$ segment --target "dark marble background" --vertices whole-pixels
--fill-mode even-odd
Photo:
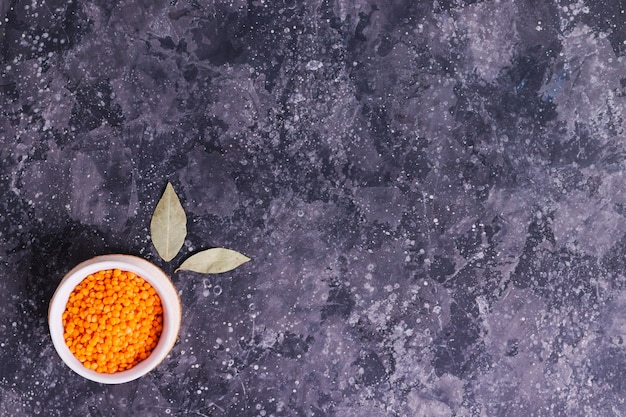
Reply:
[[[0,0],[0,416],[305,416],[309,417],[428,416],[626,416],[626,6],[624,0],[431,0],[242,0],[220,1],[180,0]],[[152,260],[171,274],[184,303],[182,334],[170,357],[151,374],[118,387],[83,380],[60,361],[49,338],[46,320],[48,301],[63,274],[79,261],[103,253],[132,253]],[[189,216],[189,235],[182,253],[169,264],[160,260],[149,240],[149,217],[168,180],[173,183]],[[210,276],[173,270],[189,253],[213,246],[233,247],[254,259],[231,273]]]

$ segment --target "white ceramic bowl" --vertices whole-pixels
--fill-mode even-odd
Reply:
[[[182,316],[180,299],[177,290],[168,276],[158,267],[144,259],[129,255],[104,255],[95,257],[76,266],[64,276],[53,296],[49,305],[48,320],[51,337],[55,348],[61,358],[73,371],[86,378],[100,383],[111,384],[119,384],[134,380],[146,374],[156,367],[166,357],[173,347],[178,337]],[[65,343],[62,316],[71,293],[80,282],[89,275],[101,270],[116,269],[130,271],[143,278],[152,285],[160,297],[163,310],[163,330],[157,345],[149,357],[127,370],[110,374],[100,373],[87,368],[74,356]]]

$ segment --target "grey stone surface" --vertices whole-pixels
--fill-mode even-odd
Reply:
[[[626,176],[626,8],[623,1],[415,1],[349,0],[113,1],[0,1],[0,294],[0,416],[361,416],[626,416]],[[168,270],[181,295],[184,309],[181,337],[167,360],[147,376],[121,386],[100,385],[81,378],[63,364],[52,347],[46,321],[48,302],[63,274],[80,261],[105,252],[141,255]],[[149,219],[167,180],[173,183],[189,216],[188,238],[181,254],[170,263],[161,262],[149,239]],[[231,273],[209,276],[172,270],[190,253],[213,246],[233,247],[254,259]]]

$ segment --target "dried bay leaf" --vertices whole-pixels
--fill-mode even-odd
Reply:
[[[184,243],[187,232],[187,221],[185,212],[175,191],[172,185],[168,182],[165,191],[156,206],[152,217],[150,227],[151,239],[155,248],[162,259],[169,262],[177,255]]]
[[[186,259],[176,271],[185,270],[208,274],[214,274],[227,272],[236,268],[246,262],[250,261],[250,258],[234,250],[223,248],[211,248],[195,254]]]

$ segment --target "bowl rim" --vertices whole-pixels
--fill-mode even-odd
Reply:
[[[76,373],[92,381],[107,384],[120,384],[134,380],[148,373],[163,361],[173,347],[179,335],[182,317],[182,306],[177,290],[170,278],[158,267],[145,259],[133,255],[117,254],[96,256],[80,263],[70,270],[62,279],[56,289],[50,301],[48,312],[48,324],[51,338],[56,351],[64,363]],[[111,374],[99,373],[87,368],[74,356],[65,343],[63,333],[62,316],[71,293],[78,284],[90,274],[106,269],[118,269],[135,273],[150,283],[159,295],[163,309],[163,329],[157,345],[148,358],[135,365],[131,369]]]

